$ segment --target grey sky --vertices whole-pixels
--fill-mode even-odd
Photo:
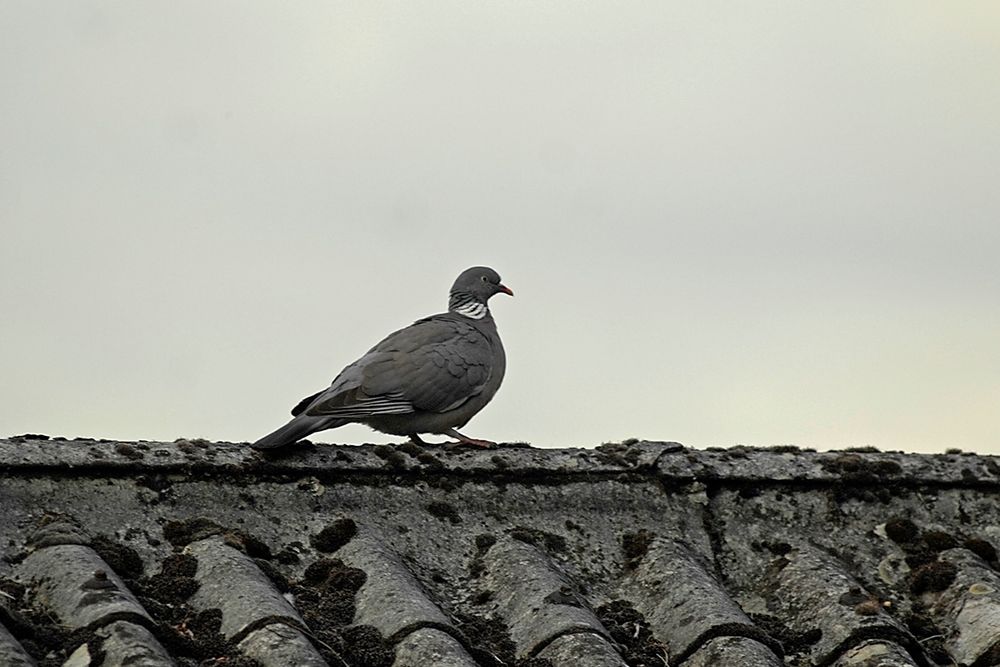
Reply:
[[[461,269],[480,262],[494,266],[518,295],[493,305],[508,352],[508,376],[496,400],[465,429],[468,435],[553,446],[590,445],[631,436],[679,440],[693,446],[790,443],[821,448],[861,445],[931,451],[952,447],[1000,452],[1000,186],[1000,6],[993,2],[481,3],[45,2],[4,0],[0,10],[0,435],[27,432],[118,438],[252,440],[285,422],[288,410],[388,332],[445,307],[447,288]],[[340,442],[389,441],[363,427],[346,427],[319,439]]]

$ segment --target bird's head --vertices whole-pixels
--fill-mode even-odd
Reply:
[[[451,290],[452,295],[458,294],[467,295],[479,302],[485,304],[489,298],[498,293],[504,293],[513,297],[513,291],[502,284],[499,274],[494,270],[488,267],[472,267],[462,272],[455,281]]]

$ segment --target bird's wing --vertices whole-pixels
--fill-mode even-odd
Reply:
[[[357,419],[388,414],[404,414],[416,411],[445,412],[457,407],[482,391],[491,373],[493,355],[486,337],[470,325],[447,318],[430,317],[392,334],[343,372],[329,389],[313,399],[303,411],[307,415]]]
[[[298,416],[304,412],[305,412],[311,403],[327,390],[324,389],[302,399],[296,406],[292,408],[291,413],[294,416]]]

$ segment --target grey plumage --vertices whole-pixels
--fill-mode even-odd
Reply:
[[[487,267],[473,267],[461,273],[450,290],[448,312],[425,318],[391,334],[340,373],[328,388],[305,398],[292,411],[294,418],[284,426],[254,443],[254,447],[265,449],[291,444],[312,433],[353,422],[362,423],[384,433],[407,436],[420,443],[419,433],[446,434],[468,444],[487,446],[490,442],[466,437],[455,429],[462,427],[492,399],[501,384],[505,370],[505,354],[488,303],[489,298],[500,292],[512,295],[495,271]]]

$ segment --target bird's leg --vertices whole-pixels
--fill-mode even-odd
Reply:
[[[409,437],[411,442],[417,445],[426,446],[427,444],[421,439],[417,433],[413,433],[409,435]]]
[[[472,438],[465,436],[457,431],[456,429],[450,429],[443,432],[444,434],[454,438],[460,442],[458,443],[480,447],[487,448],[496,446],[496,443],[486,440]]]

